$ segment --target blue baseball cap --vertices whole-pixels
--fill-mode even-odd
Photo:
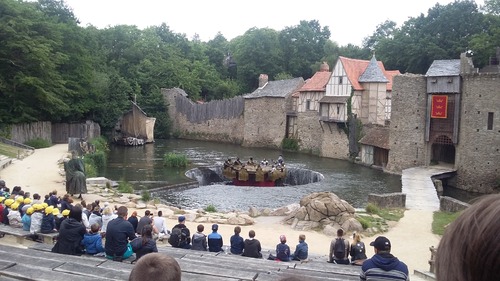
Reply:
[[[185,221],[186,217],[185,219],[185,216],[182,215],[178,217],[178,221],[181,222]]]

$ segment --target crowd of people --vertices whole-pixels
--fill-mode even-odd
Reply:
[[[55,191],[48,193],[43,201],[40,195],[22,191],[21,187],[7,188],[4,181],[0,179],[0,220],[3,224],[25,229],[32,234],[58,232],[58,239],[51,251],[57,253],[75,255],[86,254],[103,256],[116,261],[130,258],[135,252],[137,264],[129,277],[134,280],[167,267],[172,278],[163,280],[180,280],[180,269],[176,260],[154,252],[158,252],[156,241],[168,237],[168,241],[173,247],[200,251],[223,252],[254,258],[263,258],[261,245],[254,230],[250,230],[246,240],[241,235],[241,228],[236,226],[230,240],[230,246],[225,248],[223,238],[218,232],[218,224],[212,224],[210,234],[204,235],[204,224],[197,225],[197,232],[191,236],[189,228],[185,225],[186,217],[182,215],[178,217],[178,223],[169,231],[160,210],[155,217],[148,209],[140,219],[134,210],[129,218],[127,206],[113,207],[105,202],[101,208],[99,200],[87,205],[84,201],[75,205],[69,193],[60,198]],[[436,264],[437,280],[500,280],[500,259],[495,242],[500,224],[500,194],[486,196],[462,213],[460,217],[448,227],[438,248]],[[360,265],[360,280],[409,280],[408,266],[391,254],[391,241],[386,237],[380,236],[370,243],[376,254],[367,259],[365,246],[358,233],[354,233],[351,242],[344,238],[344,230],[338,229],[336,238],[330,242],[328,263]],[[309,257],[305,234],[300,234],[293,254],[284,235],[280,235],[275,254],[269,254],[268,259],[283,261],[305,260]],[[480,233],[483,239],[477,239],[469,233]]]

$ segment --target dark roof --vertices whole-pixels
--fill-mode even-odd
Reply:
[[[366,135],[360,139],[359,143],[389,150],[390,149],[389,144],[389,128],[385,127],[376,127],[367,131]]]
[[[460,59],[453,59],[451,60],[434,60],[432,64],[429,68],[426,74],[427,77],[432,77],[453,76],[459,76],[460,74]]]
[[[349,97],[347,96],[325,96],[318,102],[323,103],[331,103],[333,104],[338,103],[342,104],[346,103],[346,102]]]
[[[359,82],[363,82],[362,83],[366,82],[370,83],[371,82],[378,82],[382,83],[385,82],[389,82],[389,81],[384,75],[383,71],[379,66],[375,57],[375,55],[373,55],[371,60],[367,67],[363,73],[359,78]]]
[[[265,97],[272,97],[283,98],[293,93],[302,86],[304,82],[303,78],[299,77],[299,78],[288,79],[286,80],[270,81],[263,87],[257,89],[253,92],[244,96],[245,100],[246,99]]]

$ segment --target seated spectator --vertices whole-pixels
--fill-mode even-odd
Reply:
[[[371,280],[396,280],[409,281],[409,271],[407,265],[391,254],[391,243],[385,236],[379,236],[369,244],[374,247],[375,255],[364,261],[361,268],[360,277],[360,281]]]
[[[19,209],[19,204],[17,201],[12,204],[11,203],[10,209],[8,214],[8,218],[9,224],[10,226],[18,228],[22,228],[22,220],[21,215],[18,209]]]
[[[9,198],[7,199],[5,199],[4,204],[5,205],[4,209],[2,213],[2,219],[3,217],[2,223],[6,225],[9,225],[9,220],[8,215],[10,211],[11,207],[11,205],[15,203],[15,202],[13,199]]]
[[[49,205],[54,206],[52,207],[57,208],[60,203],[61,205],[61,198],[57,196],[57,190],[53,190],[50,194],[49,192]]]
[[[33,196],[33,200],[32,204],[39,204],[43,203],[39,194],[38,193],[34,193]]]
[[[261,245],[259,240],[255,239],[255,231],[250,229],[249,234],[249,238],[244,241],[244,248],[242,256],[250,257],[255,258],[262,258],[261,250]]]
[[[32,200],[29,198],[25,198],[23,202],[23,204],[20,210],[21,214],[24,215],[27,209],[32,206],[32,204],[31,206]]]
[[[500,246],[498,236],[500,232],[500,194],[484,195],[469,207],[453,222],[447,227],[439,243],[436,255],[436,280],[473,281],[500,280]]]
[[[103,234],[100,233],[100,228],[99,224],[95,223],[93,224],[92,224],[90,228],[90,232],[86,233],[81,243],[86,253],[90,255],[94,255],[103,254],[104,252],[104,248],[102,242],[102,238]]]
[[[163,214],[161,210],[159,210],[157,216],[153,218],[154,225],[158,231],[158,239],[159,237],[160,241],[164,239],[162,238],[171,232],[168,229],[164,217],[163,219]]]
[[[300,234],[299,237],[299,244],[297,244],[295,251],[293,255],[291,255],[291,259],[294,260],[306,260],[308,257],[308,245],[305,241],[306,237],[304,234]]]
[[[23,228],[23,230],[28,231],[30,231],[31,221],[31,216],[33,213],[35,208],[31,207],[29,208],[28,208],[22,218]]]
[[[200,223],[197,227],[197,233],[193,234],[192,241],[192,245],[191,249],[194,250],[203,251],[207,251],[207,236],[203,233],[204,229],[204,226],[201,224]]]
[[[133,211],[131,215],[127,220],[131,223],[135,231],[137,228],[138,224],[137,211]]]
[[[191,239],[190,230],[186,227],[185,222],[186,218],[182,215],[178,217],[178,224],[174,226],[171,232],[171,234],[168,241],[172,246],[173,247],[179,248],[190,249],[191,247]]]
[[[353,240],[351,246],[350,252],[351,258],[351,264],[356,265],[362,265],[365,259],[366,260],[367,259],[365,245],[361,240],[361,237],[359,233],[353,233]]]
[[[136,238],[135,231],[132,226],[127,220],[128,210],[125,206],[118,207],[117,214],[118,217],[110,221],[108,224],[106,232],[105,249],[107,259],[112,259],[116,261],[121,261],[130,257],[133,253],[132,248],[128,242]]]
[[[58,221],[57,219],[56,222],[56,228],[59,232],[60,228],[60,226],[64,220],[68,218],[70,213],[70,210],[67,209],[61,212],[61,216]]]
[[[52,213],[54,217],[55,225],[55,230],[57,231],[59,230],[62,216],[58,208],[54,208]]]
[[[43,204],[33,204],[34,212],[31,216],[31,220],[30,231],[31,234],[37,234],[40,232],[41,228],[42,221],[43,217],[43,213],[44,207],[43,209]]]
[[[108,223],[112,220],[116,218],[117,218],[117,216],[113,211],[112,207],[111,206],[107,206],[103,209],[102,216],[102,223],[101,230],[102,232],[106,232]]]
[[[100,212],[100,207],[98,206],[96,206],[92,211],[89,217],[89,224],[92,225],[97,223],[98,225],[99,223],[100,229],[102,226],[102,216]]]
[[[153,238],[153,230],[152,225],[145,225],[142,229],[141,237],[139,237],[135,239],[130,243],[132,247],[133,252],[136,253],[136,260],[138,260],[143,256],[150,253],[157,252],[158,252],[155,240]]]
[[[329,258],[329,262],[339,264],[350,264],[349,259],[349,251],[350,249],[349,242],[344,239],[343,237],[344,233],[343,229],[338,229],[337,234],[337,238],[333,239],[331,242],[330,247]]]
[[[221,235],[217,232],[218,230],[218,226],[217,224],[213,224],[212,227],[212,234],[211,232],[208,236],[208,247],[210,252],[219,252],[223,251],[222,246],[223,248],[223,239]]]
[[[286,237],[285,235],[281,235],[280,238],[280,242],[276,247],[276,256],[270,254],[268,259],[272,260],[283,261],[290,261],[290,249],[288,245],[286,243]]]
[[[69,217],[62,222],[61,225],[58,238],[56,243],[52,249],[52,252],[63,254],[76,255],[82,254],[81,242],[83,239],[86,232],[85,226],[82,223],[82,212],[81,208],[76,207],[72,207],[70,211]]]
[[[151,216],[151,214],[149,210],[146,210],[144,216],[140,218],[137,226],[136,231],[137,234],[141,234],[142,232],[142,228],[146,225],[151,225],[153,221],[152,220],[150,216]]]
[[[129,281],[155,280],[158,281],[181,281],[181,270],[179,265],[177,261],[173,258],[169,256],[163,254],[155,253],[151,253],[141,258],[133,268],[129,276]]]
[[[50,206],[45,208],[45,214],[42,219],[42,222],[40,232],[46,234],[58,231],[56,229],[55,220],[53,214],[52,215],[54,208],[53,206]]]
[[[72,209],[73,205],[72,206],[73,201],[70,197],[70,195],[69,194],[65,194],[60,202],[61,206],[60,210],[61,212],[67,209],[70,210]],[[49,199],[49,204],[51,203]]]
[[[241,255],[243,252],[244,246],[244,242],[243,238],[239,235],[241,232],[241,228],[240,226],[236,226],[234,229],[234,234],[235,235],[231,236],[230,241],[231,246],[230,251],[233,254],[237,255]]]

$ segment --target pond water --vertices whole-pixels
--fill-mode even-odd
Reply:
[[[203,208],[211,204],[221,211],[234,210],[248,210],[248,206],[275,208],[299,202],[301,198],[313,192],[327,191],[334,193],[358,209],[364,207],[369,193],[382,193],[401,192],[401,180],[400,176],[388,174],[381,171],[354,164],[347,161],[318,157],[301,153],[285,152],[278,150],[258,148],[249,148],[236,145],[222,143],[174,139],[176,140],[158,140],[153,144],[137,147],[112,146],[104,176],[112,180],[121,181],[125,180],[134,184],[136,189],[153,188],[187,182],[191,180],[185,176],[186,171],[193,168],[205,166],[221,165],[229,157],[234,158],[239,157],[243,162],[252,156],[254,160],[259,161],[263,159],[277,159],[280,153],[284,157],[287,167],[312,170],[320,173],[325,177],[322,181],[303,185],[274,187],[242,187],[220,184],[209,185],[191,189],[170,189],[154,194],[164,201],[183,208]],[[190,166],[186,168],[171,168],[163,166],[163,156],[170,152],[186,154],[190,162]]]

